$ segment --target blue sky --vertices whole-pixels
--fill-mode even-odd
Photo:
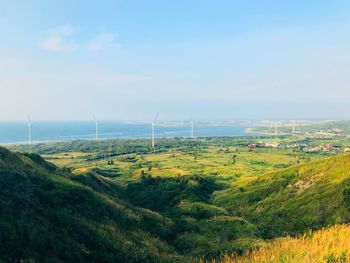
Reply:
[[[336,118],[349,119],[350,112],[350,1],[263,1],[208,1],[204,0],[148,1],[119,0],[111,1],[18,1],[0,1],[0,120],[25,119],[29,111],[35,119],[89,119],[94,115],[101,119],[150,119],[159,110],[161,119],[277,119]]]

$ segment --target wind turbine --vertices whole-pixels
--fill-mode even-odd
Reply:
[[[191,124],[191,138],[194,139],[194,122],[192,119]]]
[[[154,150],[155,146],[155,123],[158,117],[159,113],[160,112],[158,112],[152,122],[152,147]]]
[[[95,140],[98,140],[99,136],[98,132],[99,126],[99,124],[96,118],[95,117],[94,115],[93,119],[94,117],[95,125]]]
[[[32,126],[31,121],[30,114],[28,114],[28,144],[31,144],[32,142]]]

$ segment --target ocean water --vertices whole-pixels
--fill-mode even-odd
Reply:
[[[32,142],[63,141],[83,139],[95,139],[95,123],[92,121],[32,121]],[[99,138],[103,139],[112,138],[145,138],[151,136],[151,123],[132,123],[112,121],[99,121]],[[28,140],[28,126],[27,122],[14,121],[12,122],[0,122],[0,144],[19,143],[26,143]],[[243,136],[252,135],[245,131],[247,127],[239,125],[215,125],[202,123],[204,124],[196,124],[194,131],[196,137],[223,136]],[[155,131],[157,137],[191,137],[191,125],[168,126],[157,124]]]

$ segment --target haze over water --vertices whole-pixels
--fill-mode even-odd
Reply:
[[[36,121],[32,123],[32,138],[33,142],[53,141],[62,141],[84,139],[95,139],[95,123],[92,121]],[[132,123],[112,121],[99,121],[99,139],[126,138],[145,138],[151,136],[151,125],[147,123]],[[200,137],[211,136],[237,136],[250,135],[246,131],[247,126],[230,124],[230,125],[219,124],[215,125],[207,123],[196,124],[194,131],[196,136]],[[0,122],[0,143],[4,144],[9,143],[26,143],[28,140],[28,123],[23,121],[17,121],[15,122]],[[191,137],[191,126],[187,123],[183,125],[170,126],[156,125],[156,137]]]

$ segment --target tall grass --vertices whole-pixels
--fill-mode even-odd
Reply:
[[[340,263],[350,262],[350,225],[336,225],[329,228],[326,228],[313,233],[305,234],[301,237],[297,238],[288,237],[284,238],[278,238],[268,243],[264,246],[256,250],[247,253],[241,256],[237,255],[225,256],[221,261],[211,261],[211,263],[219,262],[224,263],[238,263],[257,262],[272,263],[276,262],[291,263],[313,263],[317,262]]]

